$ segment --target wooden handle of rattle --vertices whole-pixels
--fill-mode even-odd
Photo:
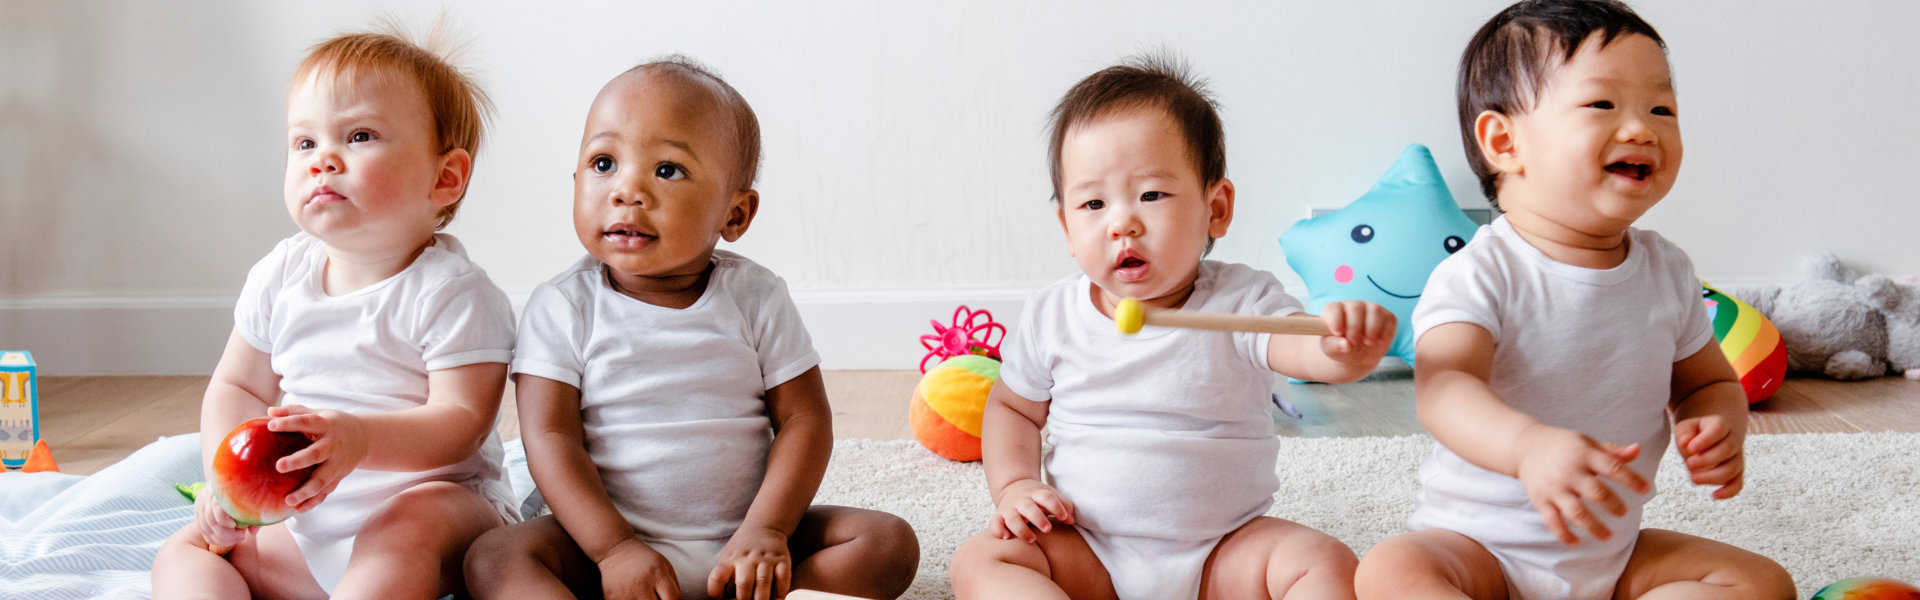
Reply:
[[[1197,313],[1170,310],[1166,311],[1149,311],[1144,314],[1144,323],[1148,325],[1226,331],[1243,331],[1290,335],[1329,336],[1333,334],[1320,317],[1312,315],[1289,315],[1285,316]]]
[[[1177,310],[1148,309],[1135,299],[1126,298],[1116,306],[1114,318],[1116,325],[1122,333],[1137,333],[1143,325],[1226,331],[1243,331],[1293,335],[1330,336],[1331,332],[1319,316],[1300,314],[1283,316],[1185,312]]]
[[[791,600],[865,600],[857,597],[809,590],[794,590],[784,598]]]

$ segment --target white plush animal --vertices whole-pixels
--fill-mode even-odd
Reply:
[[[1902,360],[1897,368],[1911,377],[1920,378],[1920,298],[1915,286],[1901,286],[1882,276],[1860,277],[1831,253],[1822,253],[1811,262],[1812,279],[1787,286],[1748,286],[1728,289],[1730,294],[1750,304],[1775,323],[1787,348],[1789,372],[1814,374],[1841,380],[1876,378],[1888,373],[1891,347],[1902,347]]]
[[[1862,276],[1855,285],[1864,292],[1870,305],[1879,310],[1885,320],[1888,343],[1886,355],[1889,366],[1909,379],[1920,380],[1920,285],[1900,283],[1883,275]]]

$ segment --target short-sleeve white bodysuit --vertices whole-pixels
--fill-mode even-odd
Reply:
[[[356,291],[331,297],[322,290],[327,254],[320,241],[303,232],[282,241],[251,269],[235,311],[236,330],[253,348],[270,355],[272,370],[281,377],[282,404],[363,414],[398,411],[423,406],[428,400],[428,372],[473,364],[511,361],[514,338],[512,308],[507,298],[467,256],[462,246],[451,234],[435,234],[433,244],[398,274]],[[286,522],[315,579],[330,593],[344,572],[355,536],[366,519],[382,502],[411,487],[425,482],[448,481],[474,489],[499,509],[505,522],[518,520],[502,468],[502,445],[492,430],[477,452],[457,464],[422,472],[354,470],[318,506]]]
[[[1047,430],[1052,449],[1043,462],[1050,483],[1076,507],[1076,527],[1105,566],[1121,599],[1195,599],[1204,562],[1221,538],[1268,510],[1279,484],[1275,471],[1278,447],[1272,424],[1274,374],[1267,365],[1268,334],[1220,332],[1147,326],[1138,335],[1124,335],[1093,304],[1091,280],[1079,273],[1037,291],[1027,302],[1020,321],[1004,345],[1001,378],[1009,390],[1028,400],[1050,402]],[[1271,274],[1238,264],[1203,261],[1185,310],[1224,313],[1282,315],[1304,310]]]
[[[708,285],[696,303],[682,309],[655,306],[624,295],[611,287],[604,264],[589,255],[535,290],[525,310],[512,371],[571,385],[579,389],[586,448],[613,503],[640,537],[673,563],[683,598],[702,598],[720,550],[739,527],[766,474],[772,432],[765,404],[766,391],[816,367],[820,361],[783,281],[765,268],[733,252],[715,251]]]
[[[1486,329],[1497,340],[1490,384],[1494,393],[1512,407],[1548,425],[1576,430],[1599,440],[1621,445],[1641,444],[1640,454],[1630,467],[1651,483],[1669,440],[1668,406],[1673,363],[1692,355],[1713,339],[1698,280],[1685,253],[1655,232],[1629,229],[1629,253],[1623,264],[1601,271],[1556,262],[1522,239],[1503,216],[1481,230],[1465,248],[1444,260],[1432,275],[1414,315],[1415,339],[1443,323],[1469,323]],[[1604,542],[1584,533],[1578,547],[1568,547],[1549,532],[1518,479],[1475,466],[1438,443],[1421,468],[1417,506],[1407,525],[1411,531],[1442,527],[1475,539],[1500,561],[1514,599],[1610,597],[1637,540],[1643,505],[1652,498],[1607,482],[1630,508],[1621,518],[1595,510],[1614,535]]]

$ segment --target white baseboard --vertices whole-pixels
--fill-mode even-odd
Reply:
[[[33,353],[41,375],[204,375],[212,372],[231,329],[234,297],[78,297],[0,300],[0,350],[27,350]],[[1030,289],[956,289],[843,292],[794,292],[794,298],[827,370],[916,369],[924,353],[918,336],[934,333],[929,320],[948,323],[959,305],[992,312],[997,321],[1011,325]],[[527,298],[513,297],[516,312]]]

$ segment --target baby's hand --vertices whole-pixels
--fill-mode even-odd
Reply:
[[[642,599],[647,600],[676,600],[680,597],[677,580],[672,565],[666,558],[637,538],[630,537],[618,544],[597,562],[601,577],[602,596],[608,600]]]
[[[248,535],[256,531],[257,527],[242,527],[219,505],[214,495],[218,492],[209,485],[196,495],[194,509],[195,523],[204,541],[212,548],[230,548],[244,541]]]
[[[1028,543],[1037,543],[1038,535],[1034,529],[1042,533],[1051,531],[1052,524],[1050,516],[1066,524],[1074,523],[1074,507],[1052,487],[1034,479],[1022,479],[1006,486],[994,500],[996,508],[989,524],[989,532],[999,539],[1019,539]]]
[[[1721,415],[1708,415],[1679,421],[1674,428],[1675,445],[1687,468],[1695,485],[1720,485],[1711,496],[1716,499],[1727,499],[1736,496],[1744,487],[1744,459],[1743,440],[1738,440]]]
[[[1651,486],[1628,465],[1640,453],[1638,444],[1623,447],[1600,441],[1571,430],[1537,424],[1523,431],[1519,446],[1523,453],[1518,468],[1518,475],[1533,505],[1542,516],[1548,528],[1565,544],[1576,547],[1580,542],[1569,526],[1575,523],[1601,541],[1610,539],[1612,533],[1588,507],[1589,503],[1617,516],[1627,513],[1627,504],[1601,481],[1610,479],[1638,493],[1647,493]]]
[[[707,591],[708,597],[721,598],[729,579],[735,584],[735,598],[761,600],[785,597],[790,588],[792,561],[789,553],[787,536],[774,530],[756,527],[739,529],[720,552],[718,564],[709,576]]]
[[[314,410],[298,405],[270,407],[267,415],[272,418],[267,425],[270,431],[303,433],[314,442],[306,448],[280,459],[275,468],[284,473],[318,465],[306,483],[286,496],[286,501],[303,513],[320,504],[342,479],[352,472],[368,453],[368,444],[360,418],[353,414],[332,410]]]
[[[1359,364],[1371,368],[1378,363],[1395,340],[1397,329],[1397,317],[1390,311],[1375,303],[1360,301],[1342,301],[1327,304],[1322,309],[1322,317],[1333,335],[1321,338],[1321,349],[1330,358],[1342,363]]]

